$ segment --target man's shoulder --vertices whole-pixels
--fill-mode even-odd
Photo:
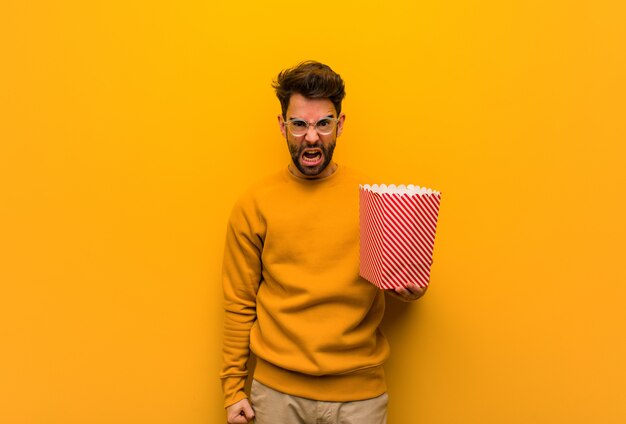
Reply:
[[[248,185],[242,192],[241,196],[261,196],[269,192],[280,190],[287,182],[284,170],[283,170],[265,174],[257,178],[250,183]]]
[[[249,205],[257,203],[258,199],[271,195],[282,190],[287,182],[283,172],[279,171],[274,171],[276,172],[266,174],[254,179],[241,189],[240,190],[237,196],[236,206]]]
[[[284,179],[279,171],[270,174],[266,174],[248,183],[248,185],[243,185],[243,189],[237,190],[233,187],[239,193],[235,195],[235,201],[231,208],[230,219],[241,222],[245,221],[258,220],[262,213],[260,212],[264,205],[273,203],[266,199],[276,198],[282,187],[284,187]]]

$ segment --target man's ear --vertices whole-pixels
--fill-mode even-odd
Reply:
[[[346,115],[342,112],[339,117],[338,120],[339,118],[337,125],[337,137],[340,136],[343,130],[343,126],[345,121]]]
[[[278,121],[281,133],[282,133],[284,139],[285,137],[286,139],[286,126],[283,118],[282,115],[278,115]]]

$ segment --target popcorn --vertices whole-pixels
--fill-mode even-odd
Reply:
[[[360,195],[360,275],[383,290],[404,287],[410,282],[416,283],[421,287],[427,287],[429,283],[437,221],[441,196],[439,191],[412,185],[366,185],[359,185]]]

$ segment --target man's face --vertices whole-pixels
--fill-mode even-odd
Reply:
[[[286,120],[300,119],[309,123],[309,130],[303,136],[294,136],[289,131],[281,114],[278,118],[281,131],[286,139],[293,163],[296,168],[293,172],[300,177],[309,178],[320,178],[330,175],[334,170],[328,166],[331,162],[337,136],[341,133],[345,117],[343,113],[338,117],[334,106],[329,99],[309,99],[295,92],[291,97],[286,115]],[[315,128],[315,122],[325,117],[338,118],[337,127],[333,132],[327,135],[320,135]]]

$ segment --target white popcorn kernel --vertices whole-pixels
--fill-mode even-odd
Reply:
[[[439,196],[440,192],[439,191],[417,185],[409,184],[408,185],[402,184],[394,185],[396,184],[371,184],[359,184],[360,189],[376,193],[377,194],[394,194],[411,196],[416,195],[434,195]]]

